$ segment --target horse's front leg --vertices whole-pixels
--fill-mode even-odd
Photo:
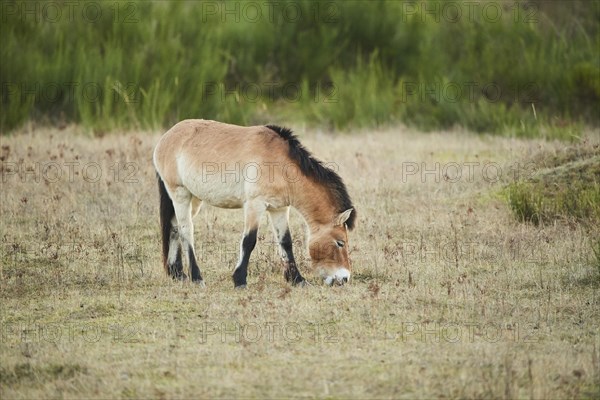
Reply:
[[[281,256],[285,264],[284,273],[284,278],[293,285],[303,284],[305,280],[301,275],[297,267],[294,257],[292,247],[292,240],[289,228],[289,207],[269,211],[276,241],[279,243]]]
[[[262,215],[266,209],[266,205],[261,201],[249,201],[244,204],[245,221],[243,237],[241,242],[240,251],[240,257],[233,273],[234,286],[237,288],[242,288],[246,287],[247,281],[247,269],[250,257],[251,254],[256,244],[257,238],[258,226]]]

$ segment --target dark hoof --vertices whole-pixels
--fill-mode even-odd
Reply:
[[[239,285],[235,285],[234,289],[236,290],[240,290],[248,288],[246,284],[241,284]]]
[[[247,276],[245,272],[242,268],[236,268],[232,276],[233,282],[235,287],[243,286],[245,287],[247,283]]]
[[[304,287],[308,286],[308,282],[303,278],[299,278],[301,279],[297,279],[291,282],[292,286],[299,287]]]

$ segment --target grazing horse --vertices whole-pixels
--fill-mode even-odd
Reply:
[[[204,284],[195,256],[192,217],[196,215],[202,202],[223,208],[244,208],[245,221],[239,261],[233,273],[234,287],[245,287],[247,280],[247,269],[250,255],[256,245],[259,222],[265,210],[269,213],[275,237],[285,264],[284,278],[293,285],[304,284],[304,279],[297,268],[292,249],[292,240],[288,226],[289,206],[296,208],[304,218],[310,231],[309,250],[313,270],[320,274],[326,284],[343,284],[350,279],[351,267],[347,251],[348,241],[347,232],[355,226],[356,212],[342,180],[338,174],[313,157],[300,143],[291,130],[272,125],[244,127],[207,120],[185,120],[176,124],[162,136],[154,151],[153,160],[157,172],[160,198],[160,218],[162,230],[163,260],[167,274],[178,279],[188,279],[183,270],[183,260],[187,258],[192,281]]]

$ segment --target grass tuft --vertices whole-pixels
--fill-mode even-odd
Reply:
[[[593,149],[584,146],[543,158],[539,158],[534,163],[539,169],[532,171],[534,176],[508,184],[506,191],[506,197],[509,205],[517,219],[522,222],[531,222],[537,225],[560,219],[571,219],[593,225],[600,223],[600,148]]]

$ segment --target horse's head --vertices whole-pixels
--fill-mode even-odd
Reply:
[[[309,243],[309,250],[313,268],[316,272],[320,274],[326,284],[331,285],[335,284],[342,285],[350,280],[351,270],[351,265],[348,254],[348,229],[346,222],[354,210],[351,208],[337,215],[330,225],[323,226],[316,232],[312,236]]]

